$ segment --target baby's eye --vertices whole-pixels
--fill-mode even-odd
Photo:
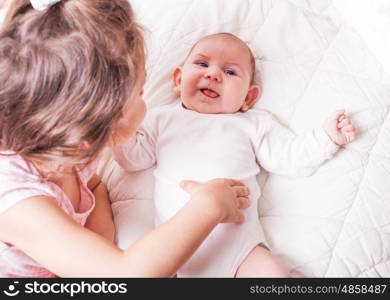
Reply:
[[[194,64],[199,66],[202,67],[208,67],[208,64],[206,62],[200,61],[199,62],[195,62]]]
[[[224,70],[225,74],[232,75],[234,76],[238,74],[233,70],[231,69],[226,69]]]

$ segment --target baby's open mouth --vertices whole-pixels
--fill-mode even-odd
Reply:
[[[203,93],[201,94],[204,94],[206,96],[211,98],[215,98],[219,97],[219,94],[216,92],[210,89],[206,88],[202,89],[199,90]]]

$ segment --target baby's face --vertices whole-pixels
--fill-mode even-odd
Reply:
[[[253,105],[257,98],[260,92],[258,86],[251,86],[252,69],[251,64],[251,59],[249,51],[244,43],[234,38],[227,36],[215,36],[206,38],[198,42],[192,50],[185,62],[182,68],[177,68],[173,75],[175,90],[180,96],[185,107],[192,110],[202,113],[233,113],[239,111],[245,111]],[[255,99],[248,99],[255,97]]]

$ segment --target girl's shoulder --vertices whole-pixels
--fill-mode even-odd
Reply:
[[[9,151],[0,151],[0,213],[4,212],[8,208],[20,201],[35,196],[40,196],[44,195],[49,196],[53,196],[52,192],[49,186],[32,165],[20,156],[16,155]]]
[[[17,176],[21,180],[31,177],[35,177],[39,174],[34,170],[33,166],[20,156],[11,151],[0,151],[0,178],[4,179],[13,177]]]

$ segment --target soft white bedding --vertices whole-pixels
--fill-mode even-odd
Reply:
[[[298,134],[319,124],[334,109],[345,108],[360,132],[357,140],[340,151],[309,178],[289,178],[270,174],[259,179],[264,189],[259,204],[260,220],[264,227],[270,247],[289,268],[294,276],[325,277],[390,277],[390,76],[385,70],[386,58],[381,50],[372,51],[376,44],[359,32],[359,28],[350,26],[348,11],[337,5],[337,0],[163,0],[132,0],[140,22],[147,28],[148,59],[147,64],[148,77],[144,97],[149,107],[171,103],[174,96],[171,88],[170,75],[174,67],[181,63],[192,44],[204,35],[216,32],[232,32],[248,42],[257,57],[257,80],[262,84],[263,94],[257,106],[270,111]],[[125,248],[135,239],[153,227],[152,170],[135,173],[127,173],[121,170],[111,158],[108,152],[99,170],[110,191],[118,234],[118,244]],[[377,42],[387,43],[389,30],[377,31]],[[370,22],[361,11],[361,19]]]

